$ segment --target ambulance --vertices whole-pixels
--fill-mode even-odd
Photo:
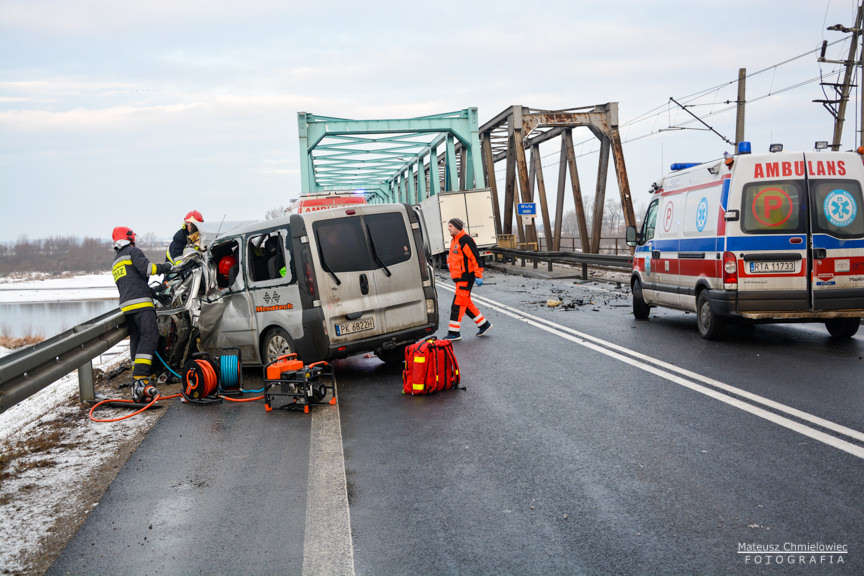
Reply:
[[[627,227],[627,243],[635,248],[631,280],[633,316],[647,320],[653,305],[695,312],[701,337],[711,340],[722,336],[726,323],[823,322],[833,338],[852,338],[857,332],[864,313],[864,200],[861,195],[864,176],[863,148],[856,152],[784,152],[781,145],[772,145],[769,153],[751,154],[749,142],[741,142],[737,154],[704,164],[672,164],[671,172],[652,186],[652,197],[640,228]]]
[[[311,193],[303,196],[289,205],[286,210],[286,214],[296,214],[343,207],[353,207],[368,204],[363,194],[350,191],[326,191],[328,192]]]

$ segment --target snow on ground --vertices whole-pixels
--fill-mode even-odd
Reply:
[[[78,377],[75,371],[36,394],[0,414],[0,566],[0,574],[40,574],[44,572],[101,496],[94,477],[116,475],[118,453],[133,451],[142,436],[158,419],[164,410],[152,411],[115,423],[96,423],[88,418],[89,405],[79,403]],[[15,290],[7,290],[8,283],[0,283],[0,300],[5,301],[37,301],[84,298],[94,298],[93,291],[117,298],[111,274],[15,282]],[[128,341],[124,341],[93,361],[94,370],[108,372],[128,358]],[[129,379],[127,372],[101,389],[114,397],[129,397],[128,389],[122,394],[116,390],[116,384]],[[100,417],[125,415],[128,411],[105,410]],[[0,358],[11,351],[0,347]]]
[[[43,279],[22,279],[0,278],[0,302],[6,303],[19,302],[48,302],[62,300],[88,300],[117,298],[118,294],[111,272],[102,274],[92,274]]]

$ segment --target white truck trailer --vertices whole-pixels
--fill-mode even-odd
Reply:
[[[439,193],[420,202],[419,206],[425,224],[426,232],[433,260],[439,266],[446,264],[446,255],[449,249],[451,239],[448,229],[448,221],[455,217],[465,222],[465,230],[475,241],[481,256],[491,256],[490,248],[496,245],[494,211],[491,188],[462,191],[451,191]]]

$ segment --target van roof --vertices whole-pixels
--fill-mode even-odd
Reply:
[[[240,235],[267,230],[284,226],[289,224],[292,216],[298,216],[305,219],[311,219],[315,220],[323,218],[332,218],[334,214],[339,213],[335,210],[316,211],[290,215],[280,216],[269,220],[247,221],[240,222],[235,226],[227,230],[223,225],[223,230],[208,245],[225,237]],[[358,214],[379,212],[388,207],[392,209],[396,207],[401,207],[403,204],[393,203],[386,204],[360,204],[350,207],[351,210],[356,210]]]

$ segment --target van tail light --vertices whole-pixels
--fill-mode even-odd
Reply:
[[[731,252],[724,252],[723,257],[723,284],[732,284],[737,285],[738,281],[738,266],[736,256]]]
[[[311,263],[307,260],[304,264],[304,273],[306,285],[307,290],[312,300],[317,299],[317,290],[315,282],[315,278],[314,273],[312,269]]]

